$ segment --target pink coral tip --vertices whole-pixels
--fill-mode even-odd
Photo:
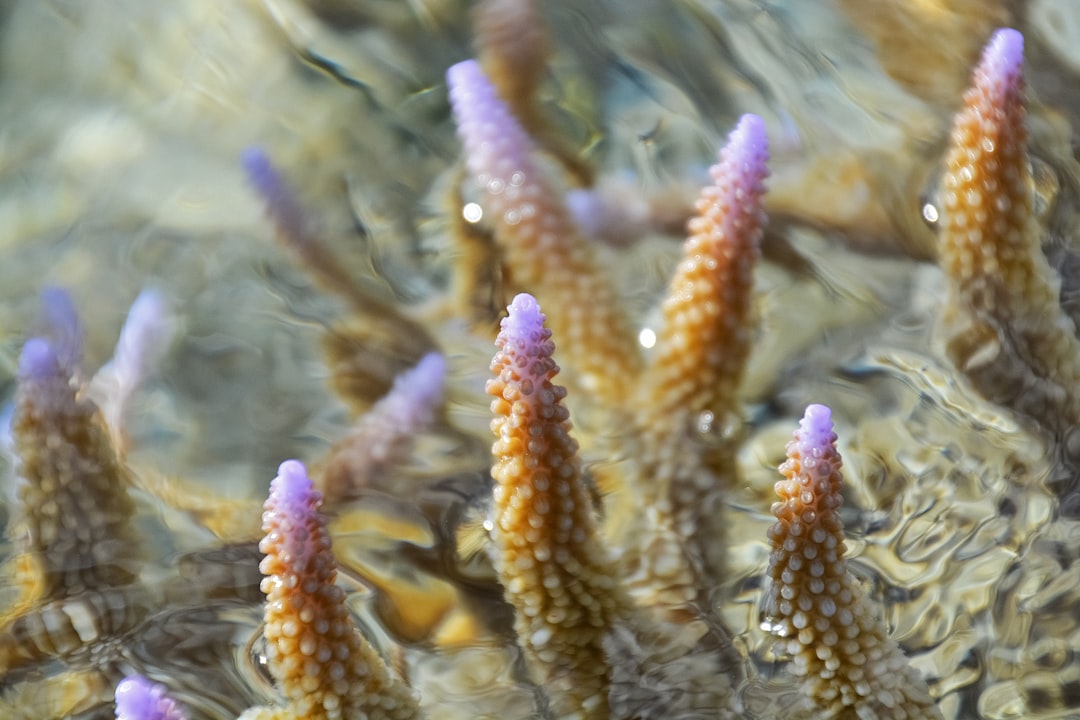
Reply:
[[[152,682],[141,675],[132,675],[123,679],[116,688],[115,695],[117,720],[185,720],[186,716],[175,701],[168,697],[164,686]]]

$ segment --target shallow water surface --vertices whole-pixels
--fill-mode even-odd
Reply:
[[[431,717],[546,718],[552,714],[513,641],[512,616],[485,555],[458,553],[459,529],[482,517],[490,495],[487,378],[497,320],[510,298],[513,279],[461,258],[494,259],[483,221],[470,242],[462,205],[480,197],[463,179],[444,79],[445,68],[473,54],[470,3],[279,0],[72,3],[59,0],[6,3],[0,57],[0,389],[10,407],[20,349],[41,328],[38,297],[45,285],[68,288],[85,327],[87,377],[108,360],[130,303],[146,286],[160,290],[175,315],[176,335],[128,407],[122,426],[140,537],[140,591],[110,599],[138,616],[121,632],[85,627],[78,649],[0,672],[0,716],[111,718],[114,683],[135,670],[166,684],[197,718],[228,718],[275,697],[260,636],[259,509],[279,462],[295,456],[312,466],[420,355],[426,331],[450,363],[445,406],[403,459],[385,466],[356,496],[328,508],[342,582],[364,632],[419,692]],[[845,466],[845,525],[850,566],[948,718],[1063,718],[1080,716],[1080,533],[1075,429],[1053,438],[1035,422],[981,396],[946,354],[942,317],[947,281],[935,263],[942,152],[980,49],[996,26],[1025,32],[1035,208],[1047,258],[1060,277],[1062,306],[1076,319],[1077,141],[1071,124],[1080,118],[1080,12],[1067,3],[966,0],[594,2],[543,4],[553,48],[538,93],[550,136],[542,162],[568,194],[586,183],[618,200],[615,214],[587,230],[647,352],[692,201],[727,133],[744,112],[763,116],[770,139],[769,224],[756,274],[754,346],[740,389],[741,417],[715,421],[705,433],[738,438],[736,481],[724,495],[726,565],[706,608],[728,650],[716,663],[734,678],[740,711],[750,718],[777,718],[799,700],[787,659],[761,624],[776,466],[807,403],[832,406]],[[294,249],[277,242],[238,161],[248,146],[262,147],[297,191],[317,236],[365,301],[338,294]],[[637,459],[609,452],[624,427],[596,407],[568,366],[569,403],[586,465],[597,476]],[[8,446],[3,472],[0,619],[19,596],[23,552],[18,463]]]

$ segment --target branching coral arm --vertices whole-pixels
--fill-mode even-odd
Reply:
[[[531,664],[546,688],[560,717],[608,718],[611,669],[602,643],[615,623],[628,615],[630,607],[598,532],[592,501],[581,472],[576,443],[569,434],[569,413],[562,403],[567,391],[552,382],[559,369],[552,356],[554,345],[535,298],[521,293],[514,299],[502,324],[487,390],[492,399],[495,464],[492,471],[495,481],[493,519],[494,562],[508,600],[516,609],[515,630]]]
[[[772,550],[767,575],[771,584],[764,599],[764,612],[773,633],[779,637],[793,659],[792,667],[809,699],[832,717],[853,709],[857,716],[899,720],[941,718],[922,678],[912,669],[846,566],[843,526],[838,511],[843,502],[841,462],[829,408],[821,405],[810,405],[787,448],[787,460],[779,467],[784,479],[775,484],[779,499],[771,508],[777,522],[768,530]]]
[[[710,171],[713,183],[704,188],[696,204],[697,215],[689,222],[689,235],[663,304],[663,322],[656,344],[656,352],[642,377],[637,421],[642,445],[637,454],[646,460],[631,489],[635,503],[670,512],[670,519],[650,523],[651,527],[674,527],[696,559],[699,588],[712,587],[722,568],[722,493],[724,484],[703,461],[701,425],[722,425],[738,413],[736,393],[751,346],[754,270],[765,220],[762,204],[767,174],[768,146],[763,120],[748,114],[740,120]],[[658,567],[645,570],[660,586],[681,584],[677,576],[663,577]],[[658,552],[654,549],[641,552],[642,562],[674,556],[674,551]],[[648,534],[634,530],[635,537],[648,541]],[[675,567],[667,559],[660,563],[666,568]]]
[[[336,444],[322,470],[321,485],[327,501],[332,502],[348,496],[358,488],[368,484],[375,474],[396,460],[400,460],[411,446],[413,436],[431,422],[442,399],[446,370],[446,359],[438,353],[429,353],[413,368],[403,373],[395,380],[391,390],[358,420],[348,435]]]
[[[260,567],[265,577],[261,587],[266,596],[264,628],[270,670],[287,702],[285,711],[274,711],[274,717],[320,720],[361,717],[377,720],[409,720],[422,717],[414,693],[391,675],[384,662],[356,628],[346,607],[344,591],[335,583],[337,569],[325,518],[321,513],[322,494],[315,490],[302,463],[287,460],[272,483],[263,516],[264,537],[259,548],[266,555]]]
[[[1057,282],[1040,249],[1026,141],[1022,35],[1013,29],[1000,29],[992,37],[973,76],[972,87],[964,94],[964,106],[954,120],[942,186],[943,224],[940,242],[940,261],[950,283],[946,314],[947,350],[954,363],[969,376],[978,389],[991,400],[1006,405],[1057,433],[1080,422],[1080,347],[1073,324],[1060,307]]]
[[[449,68],[447,75],[451,103],[465,151],[465,163],[483,193],[483,205],[493,224],[515,284],[535,294],[546,305],[553,331],[561,340],[565,360],[582,383],[611,407],[619,407],[638,371],[640,359],[626,318],[606,277],[597,264],[592,247],[581,238],[559,196],[544,176],[533,156],[533,144],[475,61],[466,61]]]

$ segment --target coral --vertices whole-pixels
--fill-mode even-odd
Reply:
[[[536,128],[535,103],[537,89],[547,71],[550,42],[547,29],[534,0],[484,0],[475,5],[473,23],[477,52],[485,73],[519,121],[534,135]]]
[[[358,716],[390,720],[421,717],[414,694],[395,679],[350,618],[342,588],[335,584],[337,569],[325,518],[319,511],[322,499],[300,462],[285,461],[272,482],[263,517],[264,536],[259,548],[266,556],[259,567],[265,576],[261,587],[266,596],[264,627],[269,665],[288,707],[273,717],[331,720]],[[262,717],[257,710],[246,717]]]
[[[19,510],[11,529],[21,552],[5,569],[17,597],[0,609],[0,673],[7,675],[38,671],[53,661],[72,662],[80,658],[93,659],[92,670],[76,681],[54,687],[46,693],[58,713],[74,713],[86,707],[111,682],[108,662],[116,653],[115,643],[148,615],[151,595],[136,579],[143,560],[134,526],[135,505],[129,494],[129,477],[99,407],[87,396],[82,368],[82,330],[73,301],[62,289],[50,288],[43,293],[43,336],[26,341],[19,359],[16,398],[11,430],[19,478]]]
[[[281,173],[260,149],[242,156],[250,186],[284,249],[263,245],[238,263],[275,310],[252,319],[242,283],[221,282],[226,312],[249,336],[197,318],[201,295],[174,312],[151,291],[133,305],[111,363],[87,383],[82,330],[73,301],[53,289],[15,368],[10,452],[18,479],[0,590],[0,717],[100,717],[117,717],[268,718],[593,718],[607,720],[1061,716],[1074,710],[1079,553],[1076,529],[1051,483],[1073,472],[1077,346],[1050,265],[1066,267],[1071,246],[1041,254],[1042,221],[1064,227],[1070,178],[1062,173],[1054,210],[1034,207],[1025,135],[1020,34],[1003,29],[990,42],[954,129],[941,188],[941,270],[926,255],[875,261],[859,251],[901,227],[887,248],[898,253],[932,235],[894,171],[911,149],[918,170],[933,164],[926,125],[865,152],[858,131],[834,154],[781,106],[796,94],[773,82],[765,30],[806,17],[803,3],[741,21],[735,3],[672,3],[642,16],[639,5],[547,4],[522,0],[482,0],[472,6],[476,60],[450,67],[448,109],[437,78],[413,61],[394,69],[373,18],[393,16],[398,29],[423,14],[424,43],[408,49],[441,69],[466,53],[455,3],[420,3],[353,12],[344,3],[283,1],[258,5],[291,46],[282,62],[355,95],[363,159],[303,147],[308,161]],[[945,95],[975,40],[953,23],[941,32],[965,42],[937,49],[950,67],[927,81],[903,62],[917,33],[904,30],[884,69],[926,99]],[[263,406],[243,406],[217,453],[213,412],[188,423],[180,397],[222,411],[213,390],[231,384],[246,396],[254,367],[271,376]],[[765,511],[789,420],[811,399],[831,404],[846,421],[847,490],[828,407],[810,404],[788,449],[771,518]],[[604,92],[602,138],[578,151],[596,118],[573,118],[572,90],[594,84]],[[698,31],[732,61],[714,98],[710,68],[684,68]],[[128,434],[140,384],[159,366],[175,374],[140,408],[169,417]],[[949,3],[930,0],[911,7],[878,3],[913,28]],[[706,178],[707,147],[743,106],[763,114],[742,116]],[[618,36],[642,17],[658,20],[649,53]],[[690,212],[686,187],[703,185],[681,254],[667,235]],[[575,57],[575,37],[592,32],[620,52]],[[338,63],[336,22],[363,53]],[[321,189],[335,199],[327,218],[303,204]],[[940,309],[945,283],[944,358],[930,330]],[[843,53],[795,50],[813,70]],[[177,299],[192,287],[165,276],[152,283]],[[828,114],[819,85],[805,87],[809,108]],[[288,456],[271,485],[260,520],[262,478]],[[318,296],[290,259],[344,303]],[[223,487],[210,491],[184,474],[206,473]],[[106,355],[92,324],[86,357]],[[83,265],[53,273],[78,286]],[[396,170],[378,163],[407,147]],[[881,24],[843,2],[856,22]],[[249,469],[261,497],[242,492]],[[772,187],[788,173],[778,211]],[[848,131],[830,115],[830,135]]]
[[[685,415],[695,416],[707,412],[718,418],[737,411],[735,395],[752,342],[753,269],[760,254],[760,241],[765,221],[762,202],[767,174],[768,146],[763,119],[751,114],[742,117],[709,173],[714,183],[705,187],[695,205],[697,214],[689,223],[689,237],[662,304],[663,322],[656,343],[656,350],[645,373],[642,424],[646,429],[674,434],[681,432]]]
[[[347,497],[357,488],[370,483],[372,477],[394,461],[402,459],[410,449],[412,436],[431,421],[441,399],[446,371],[445,359],[437,353],[429,353],[414,368],[400,375],[389,392],[361,417],[352,429],[331,451],[320,472],[320,486],[323,493],[331,502]]]
[[[142,676],[134,675],[127,677],[118,684],[116,690],[116,720],[187,720],[187,716],[176,702],[169,697],[164,686],[151,682]]]
[[[549,153],[565,168],[570,177],[583,186],[591,186],[594,181],[594,170],[574,149],[541,103],[539,88],[548,71],[552,45],[548,29],[536,0],[482,0],[473,7],[474,44],[478,59],[501,98],[540,148]]]
[[[636,374],[641,363],[629,327],[608,278],[602,273],[592,247],[581,239],[560,197],[533,156],[533,144],[476,63],[470,59],[446,71],[451,103],[465,150],[466,166],[483,192],[483,204],[496,229],[496,237],[504,251],[513,283],[534,293],[552,314],[554,332],[561,338],[563,353],[582,383],[604,401],[615,407],[629,390],[628,383]]]
[[[363,413],[390,388],[395,371],[395,364],[386,360],[384,355],[414,363],[435,348],[434,340],[423,326],[402,313],[374,287],[351,276],[319,235],[316,223],[307,216],[294,190],[283,178],[262,149],[250,148],[242,154],[241,161],[249,182],[260,198],[281,242],[295,254],[314,277],[327,289],[347,300],[355,311],[350,323],[338,327],[324,337],[327,359],[333,371],[333,383],[341,396]],[[373,341],[386,353],[382,356],[367,349]]]
[[[590,494],[581,475],[576,443],[569,435],[569,413],[562,403],[567,390],[551,381],[559,370],[552,356],[554,347],[537,301],[523,293],[512,301],[497,340],[498,350],[491,364],[493,377],[485,389],[492,398],[495,465],[492,471],[495,482],[492,527],[495,565],[509,602],[516,608],[515,632],[531,660],[539,669],[541,683],[551,691],[555,708],[563,717],[602,718],[609,717],[608,699],[611,670],[602,643],[616,622],[627,615],[630,605],[617,580],[615,567],[599,535]]]
[[[776,483],[776,493],[781,499],[771,507],[777,521],[768,532],[772,548],[767,575],[772,584],[763,599],[763,612],[773,632],[793,658],[792,668],[812,702],[833,717],[841,717],[846,708],[854,709],[856,717],[895,718],[940,718],[924,682],[911,667],[849,571],[845,557],[844,527],[838,511],[843,503],[841,461],[829,407],[810,404],[787,448],[787,460],[778,468],[785,479]]]
[[[99,633],[131,621],[131,616],[113,607],[121,601],[112,592],[133,582],[140,560],[130,524],[135,508],[128,492],[128,481],[98,407],[80,394],[81,331],[72,301],[61,291],[51,290],[43,297],[50,338],[33,338],[25,344],[19,362],[17,400],[11,425],[21,484],[19,527],[26,538],[24,551],[30,560],[16,572],[16,583],[28,588],[15,612],[4,614],[0,667],[10,670],[13,665],[65,653],[83,644],[89,631],[79,632],[73,616],[81,596],[102,593],[101,598],[87,606]],[[68,607],[66,600],[77,599]]]
[[[1040,230],[1033,212],[1032,178],[1026,144],[1022,35],[1014,29],[996,31],[973,75],[973,86],[964,94],[964,106],[954,120],[942,184],[943,223],[940,241],[941,264],[950,281],[946,319],[948,354],[984,395],[1029,417],[1056,433],[1080,423],[1080,401],[1075,390],[1080,382],[1080,341],[1076,340],[1074,324],[1060,307],[1058,284],[1040,248]]]
[[[861,3],[854,0],[841,0],[840,7],[879,47],[878,56],[889,75],[917,96],[939,103],[949,103],[964,90],[965,78],[962,69],[972,63],[980,49],[980,40],[995,28],[1010,21],[1011,10],[1005,0],[926,0],[916,3],[893,0],[878,0],[872,3]]]
[[[645,461],[637,479],[628,484],[635,501],[670,509],[676,534],[704,566],[698,570],[697,588],[708,588],[722,568],[722,491],[733,464],[730,453],[722,453],[723,460],[710,467],[702,451],[702,441],[718,443],[718,428],[728,427],[739,412],[736,393],[751,346],[754,273],[765,217],[762,209],[768,154],[764,122],[757,116],[745,115],[732,132],[717,164],[710,169],[713,184],[706,186],[696,204],[697,215],[691,220],[682,255],[661,306],[663,317],[654,352],[642,376],[640,395],[636,400],[640,447],[636,454]]]
[[[91,382],[90,393],[98,401],[107,424],[114,436],[114,443],[122,449],[125,444],[124,421],[132,395],[148,376],[152,374],[169,348],[178,331],[178,323],[171,308],[161,293],[153,289],[146,289],[140,293],[132,305],[122,329],[111,361],[101,368]]]
[[[728,718],[731,687],[721,662],[724,652],[701,621],[686,614],[671,619],[661,608],[639,608],[625,591],[622,564],[615,562],[601,535],[590,490],[582,474],[575,441],[569,436],[569,413],[562,404],[567,390],[551,382],[559,369],[553,358],[554,344],[535,298],[522,293],[513,300],[501,325],[487,393],[492,397],[495,466],[491,469],[495,483],[491,525],[493,561],[509,603],[515,607],[515,631],[529,663],[559,717],[624,718],[693,717],[697,712]]]

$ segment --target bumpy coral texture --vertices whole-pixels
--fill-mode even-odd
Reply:
[[[0,622],[0,671],[51,657],[63,657],[108,634],[129,627],[139,616],[142,604],[124,596],[124,588],[133,582],[140,562],[130,523],[135,507],[128,493],[126,474],[98,408],[81,390],[81,330],[72,301],[62,291],[52,290],[44,294],[45,322],[49,337],[33,338],[25,344],[19,363],[18,384],[12,430],[20,477],[18,531],[26,540],[26,559],[16,571],[16,582],[24,588],[23,597]]]
[[[697,215],[689,222],[689,235],[662,306],[663,321],[656,345],[657,349],[642,377],[638,421],[644,445],[637,454],[649,461],[639,481],[631,488],[635,499],[660,512],[669,505],[679,543],[686,542],[700,567],[695,585],[703,590],[714,583],[722,568],[722,483],[716,474],[727,474],[735,461],[728,455],[718,469],[704,465],[699,429],[722,424],[738,411],[736,393],[751,346],[754,272],[765,219],[762,203],[768,171],[768,146],[763,119],[748,114],[741,119],[710,171],[713,183],[704,188],[695,206]],[[654,549],[643,554],[646,563],[650,555],[658,556],[655,565],[675,567]],[[653,567],[648,574],[662,578],[661,567]],[[679,583],[673,575],[668,583],[673,591]]]
[[[705,187],[695,205],[696,215],[689,222],[689,236],[662,306],[663,322],[656,344],[657,350],[645,379],[651,402],[646,412],[649,421],[668,425],[673,415],[729,412],[735,408],[735,394],[751,346],[753,270],[760,253],[760,241],[766,219],[762,207],[769,154],[764,122],[758,115],[744,115],[730,135],[716,165],[709,169],[713,183]]]
[[[1080,348],[1072,321],[1060,310],[1057,283],[1039,247],[1039,232],[1032,210],[1033,196],[1026,142],[1022,35],[1013,29],[996,31],[974,73],[972,87],[964,94],[964,107],[955,118],[942,186],[943,218],[940,252],[942,266],[949,278],[948,350],[951,357],[985,395],[1058,430],[1080,423],[1080,401],[1075,389],[1080,381]]]
[[[492,400],[495,464],[492,471],[495,482],[493,516],[494,560],[508,600],[516,609],[515,627],[519,641],[539,670],[543,683],[553,695],[553,704],[561,717],[608,718],[610,669],[602,643],[612,626],[629,611],[629,601],[619,588],[614,569],[599,537],[590,495],[581,475],[576,442],[569,436],[569,413],[561,403],[567,391],[551,381],[559,370],[552,356],[554,347],[536,299],[522,293],[513,300],[496,342],[499,348],[491,364],[493,376],[486,389]]]
[[[482,205],[494,225],[497,240],[504,249],[512,283],[535,294],[551,313],[553,331],[560,339],[564,356],[584,385],[612,407],[622,401],[641,362],[629,326],[606,275],[599,269],[592,247],[580,237],[561,199],[533,157],[533,143],[474,60],[453,65],[447,73],[451,104],[465,151],[466,166],[483,192]]]
[[[119,683],[115,691],[117,720],[187,720],[187,715],[178,704],[166,694],[166,688],[139,675],[133,675],[127,677]]]
[[[345,592],[335,584],[337,569],[324,516],[319,511],[322,500],[299,461],[285,461],[273,481],[263,517],[264,538],[259,547],[266,555],[260,567],[265,577],[261,587],[267,597],[264,618],[269,666],[288,707],[272,716],[326,720],[357,717],[396,720],[421,717],[413,692],[391,677],[386,666],[355,627],[345,604]]]
[[[829,408],[811,404],[787,448],[787,460],[778,468],[785,479],[774,486],[780,499],[771,508],[777,520],[768,533],[772,549],[767,575],[772,584],[764,599],[764,613],[784,649],[793,656],[792,670],[801,680],[807,696],[816,705],[837,718],[853,711],[858,718],[940,718],[923,679],[913,670],[851,575],[846,564],[843,526],[838,511],[843,502],[841,464]]]

